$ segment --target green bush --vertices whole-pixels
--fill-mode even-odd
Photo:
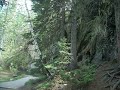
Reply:
[[[48,87],[49,89],[52,85],[52,82],[50,81],[46,81],[40,84],[36,87],[36,90],[48,90]]]
[[[80,84],[84,85],[82,84],[87,84],[88,83],[94,79],[95,70],[95,66],[93,65],[84,65],[79,69],[73,70],[68,72],[64,70],[60,72],[60,74],[63,80],[68,81],[73,84],[80,85]]]
[[[67,64],[71,63],[70,62],[70,56],[71,54],[69,52],[70,46],[69,42],[68,44],[65,38],[61,39],[58,43],[59,51],[59,55],[57,56],[58,57],[52,60],[44,66],[49,69],[50,72],[55,74],[59,74],[60,71],[65,69]]]
[[[25,52],[22,50],[20,51],[16,51],[13,56],[9,57],[4,60],[4,68],[9,69],[11,69],[9,70],[15,73],[19,71],[23,71],[24,72],[28,69],[28,65],[30,61],[30,58],[27,52]]]
[[[79,68],[71,71],[68,71],[67,66],[70,62],[71,53],[69,52],[70,50],[70,44],[68,43],[67,42],[65,38],[63,39],[59,42],[58,41],[59,50],[60,54],[59,52],[59,56],[50,62],[46,64],[46,68],[48,68],[50,72],[53,72],[53,70],[56,75],[60,75],[62,80],[66,82],[66,81],[74,85],[80,86],[81,85],[85,85],[92,81],[94,78],[96,68],[95,65],[87,63],[81,64]]]

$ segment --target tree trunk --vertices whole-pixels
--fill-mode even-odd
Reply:
[[[61,7],[62,5],[61,9],[62,7],[61,17],[62,15],[61,20],[61,37],[62,39],[65,35],[65,1],[63,1]]]
[[[39,47],[37,40],[35,36],[35,35],[32,23],[30,22],[29,21],[30,31],[30,32],[32,36],[34,45],[38,46],[37,47],[37,51],[36,49],[39,59],[35,60],[38,61],[40,70],[42,67],[42,72],[45,72],[46,75],[51,77],[52,76],[48,69],[44,66],[42,59],[42,55],[40,50]],[[25,1],[25,5],[28,16],[28,19],[31,20],[30,13],[28,9],[26,0]]]
[[[115,21],[116,27],[117,41],[117,51],[118,49],[117,54],[117,59],[120,64],[120,59],[119,61],[120,57],[120,0],[115,0]]]
[[[76,17],[73,16],[71,30],[71,52],[72,56],[71,54],[71,60],[70,69],[75,69],[77,66],[77,24]]]

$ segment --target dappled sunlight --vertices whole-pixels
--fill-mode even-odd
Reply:
[[[13,75],[11,72],[7,71],[0,71],[0,78],[4,78],[7,77],[5,78],[10,77]]]
[[[120,90],[120,28],[120,0],[0,0],[0,90],[5,88],[19,90]]]

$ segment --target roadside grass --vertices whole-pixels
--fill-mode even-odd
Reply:
[[[3,82],[16,80],[21,78],[25,76],[25,74],[20,74],[15,76],[13,73],[8,70],[0,70],[0,83]]]

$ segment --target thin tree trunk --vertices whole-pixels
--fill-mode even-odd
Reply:
[[[65,35],[65,1],[63,1],[61,7],[62,5],[62,9],[61,16],[62,14],[61,21],[61,37],[62,39]]]
[[[34,33],[33,26],[31,22],[29,22],[30,30],[30,32],[34,41],[33,42],[35,46],[36,44],[37,48],[37,52],[39,56],[40,59],[38,60],[39,64],[42,64],[38,66],[40,67],[41,69],[42,67],[42,71],[48,76],[51,76],[51,73],[49,71],[44,65],[42,61],[42,55],[40,50],[39,47],[37,40]],[[25,1],[25,5],[28,16],[29,21],[31,19],[30,14],[28,9],[26,0]]]
[[[75,69],[77,66],[77,24],[76,17],[73,17],[72,21],[71,34],[71,54],[72,52],[71,58],[71,62],[70,67],[71,69]]]
[[[115,19],[116,27],[117,41],[117,48],[118,50],[117,55],[117,59],[120,64],[120,0],[115,0]]]

